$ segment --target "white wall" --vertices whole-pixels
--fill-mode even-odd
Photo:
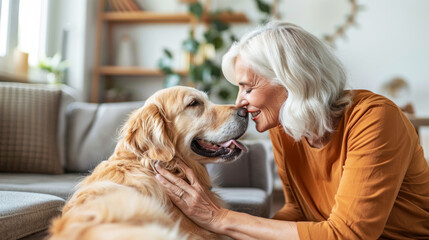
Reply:
[[[90,88],[90,74],[92,69],[94,42],[95,16],[96,0],[50,0],[49,7],[49,14],[47,55],[51,56],[58,52],[61,52],[62,32],[67,30],[67,40],[66,57],[70,63],[66,78],[68,84],[79,92],[82,99],[87,99]]]
[[[357,25],[348,29],[345,38],[336,40],[336,47],[335,51],[344,64],[350,76],[350,87],[356,89],[368,89],[375,92],[381,93],[381,85],[395,77],[401,77],[408,81],[410,88],[410,100],[414,106],[418,116],[429,116],[429,74],[426,70],[429,66],[429,13],[429,0],[358,0],[358,4],[364,7],[357,15]],[[345,19],[351,8],[348,0],[301,0],[299,1],[281,1],[280,9],[284,20],[293,22],[303,27],[317,36],[321,37],[327,33],[333,32]]]
[[[410,83],[411,100],[415,107],[417,115],[424,116],[429,116],[429,74],[427,70],[429,66],[429,16],[427,12],[429,8],[429,1],[421,0],[412,0],[406,1],[396,0],[382,1],[378,0],[374,1],[362,0],[362,4],[366,6],[366,10],[361,12],[358,17],[359,28],[353,28],[348,33],[348,41],[338,41],[338,53],[351,76],[351,85],[355,88],[365,88],[376,92],[380,92],[380,86],[386,81],[396,76],[402,77]]]
[[[429,74],[427,70],[429,66],[429,14],[425,14],[429,8],[429,0],[358,0],[358,3],[364,6],[365,10],[359,12],[357,19],[358,26],[350,28],[346,34],[346,38],[337,40],[335,51],[343,62],[350,76],[350,87],[355,88],[362,88],[380,92],[381,85],[392,78],[398,76],[405,78],[411,85],[411,99],[419,116],[429,116],[429,78]],[[70,70],[69,76],[72,86],[80,90],[88,98],[92,70],[96,4],[95,0],[62,0],[62,25],[70,29],[69,51],[73,66]],[[284,20],[296,23],[319,37],[331,32],[345,19],[350,7],[348,0],[280,0],[280,12]],[[131,35],[136,44],[137,64],[143,66],[155,67],[163,47],[168,47],[173,50],[176,56],[180,55],[180,42],[187,36],[188,26],[184,25],[136,25],[116,28],[116,38],[119,39],[121,35],[127,33]],[[117,83],[129,89],[134,93],[136,99],[145,99],[156,90],[162,88],[162,78],[140,78],[124,78]],[[233,6],[229,0],[212,1],[218,7],[228,7],[240,11],[245,11],[251,19],[256,20],[259,16],[253,0],[234,0]],[[165,12],[186,11],[186,9],[175,0],[152,1],[146,0],[136,0],[148,10],[153,10]],[[253,26],[246,25],[233,27],[238,36]],[[179,60],[176,64],[181,65]]]

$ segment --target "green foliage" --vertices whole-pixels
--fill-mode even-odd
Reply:
[[[197,54],[199,46],[199,42],[195,40],[192,36],[192,34],[189,35],[191,36],[187,39],[183,41],[182,46],[183,50],[189,53],[193,54]]]
[[[173,74],[172,68],[173,56],[171,52],[167,49],[164,49],[164,56],[160,59],[158,61],[158,66],[160,70],[164,73],[168,75],[169,74]]]
[[[264,24],[268,22],[270,18],[271,14],[271,6],[263,1],[264,0],[255,0],[258,9],[262,14],[263,12],[264,17],[261,19],[261,23]]]
[[[182,42],[182,47],[184,51],[190,54],[194,60],[190,62],[188,71],[187,84],[195,87],[203,91],[206,91],[209,95],[216,94],[218,98],[224,101],[232,101],[236,98],[238,91],[238,87],[228,83],[224,83],[225,80],[221,70],[220,64],[213,60],[214,56],[206,53],[206,46],[213,46],[215,53],[224,48],[233,42],[237,41],[235,35],[231,33],[229,24],[220,20],[217,16],[226,12],[230,13],[234,11],[229,10],[218,10],[210,14],[207,30],[203,34],[203,40],[198,40],[194,37],[194,33],[191,31],[188,38]],[[161,71],[166,74],[165,86],[168,87],[181,84],[181,77],[172,70],[173,55],[165,48],[163,56],[158,62],[158,66]],[[188,9],[191,14],[201,21],[203,14],[203,5],[199,2],[189,4]],[[271,10],[271,6],[260,0],[255,0],[259,10],[265,15],[267,20]]]
[[[221,49],[224,45],[224,41],[222,36],[222,32],[220,32],[217,30],[213,28],[209,28],[204,34],[204,37],[207,43],[209,43],[213,44],[216,50]]]
[[[218,95],[223,99],[230,99],[231,97],[230,98],[231,94],[230,91],[229,91],[226,89],[223,88],[219,91]]]
[[[166,88],[179,85],[179,84],[181,80],[181,78],[179,74],[172,73],[174,74],[168,74],[166,78],[165,85]]]
[[[172,68],[173,58],[173,54],[168,49],[164,49],[163,52],[163,56],[162,58],[158,60],[158,66],[161,71],[165,74],[166,74],[166,78],[165,83],[164,82],[165,87],[169,87],[177,85],[180,83],[181,78],[178,74],[173,72]]]
[[[235,42],[238,41],[238,40],[235,35],[231,33],[229,37],[231,42]]]
[[[211,21],[212,28],[216,29],[218,32],[222,32],[228,30],[230,27],[230,25],[215,18],[216,16],[217,15],[213,16],[214,18],[212,22]]]
[[[203,7],[201,3],[199,2],[195,2],[197,3],[193,3],[189,5],[189,12],[195,16],[198,20],[202,20],[201,19],[203,12]]]
[[[261,12],[266,14],[269,15],[271,14],[271,6],[264,2],[265,1],[259,0],[255,0],[258,8]]]
[[[165,49],[163,50],[165,55],[170,59],[174,58],[173,57],[173,54],[171,53],[172,52],[167,49]]]
[[[57,53],[52,57],[41,60],[38,65],[39,68],[48,72],[59,74],[63,73],[69,66],[69,61],[65,60],[61,60],[61,55]]]

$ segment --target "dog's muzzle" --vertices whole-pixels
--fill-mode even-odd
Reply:
[[[248,124],[248,113],[247,109],[243,108],[239,108],[233,118],[233,121],[224,127],[219,135],[220,136],[219,140],[213,141],[209,139],[205,139],[199,138],[194,139],[191,144],[191,149],[196,153],[202,156],[212,158],[221,158],[225,160],[232,160],[239,156],[243,152],[247,152],[247,147],[237,140],[244,134],[247,128]]]

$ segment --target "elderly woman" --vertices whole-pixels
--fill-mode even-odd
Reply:
[[[381,96],[365,90],[345,91],[346,76],[340,63],[327,47],[317,38],[296,25],[275,21],[246,35],[227,52],[223,59],[222,68],[226,77],[230,82],[239,86],[239,90],[236,105],[247,109],[259,132],[269,130],[279,175],[283,183],[286,205],[271,219],[265,219],[225,209],[212,202],[206,195],[207,189],[202,189],[190,170],[186,170],[191,186],[158,166],[159,173],[156,177],[166,189],[174,203],[197,224],[214,232],[227,235],[235,239],[375,239],[379,238],[398,239],[429,239],[429,169],[416,133],[411,123],[394,103]],[[183,192],[181,198],[174,193]]]

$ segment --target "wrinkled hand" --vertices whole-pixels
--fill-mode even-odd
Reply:
[[[178,164],[184,171],[186,176],[190,183],[190,185],[185,181],[177,177],[157,164],[155,167],[159,174],[156,175],[156,178],[164,188],[172,201],[183,213],[200,226],[214,232],[219,231],[219,225],[221,221],[227,214],[228,210],[220,206],[209,197],[208,189],[205,189],[201,186],[192,170],[183,162],[179,160]]]

